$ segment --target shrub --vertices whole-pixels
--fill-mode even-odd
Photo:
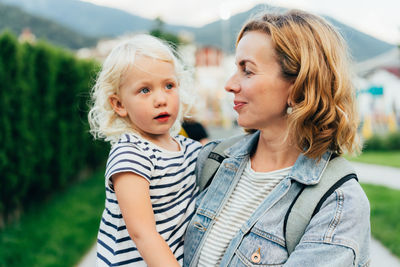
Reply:
[[[364,146],[364,151],[387,151],[400,150],[400,132],[393,132],[395,133],[390,133],[386,135],[375,135],[365,141]]]
[[[42,42],[35,45],[18,43],[15,37],[7,32],[0,36],[0,115],[2,148],[0,154],[0,228],[4,221],[13,219],[27,205],[47,199],[50,195],[67,186],[73,181],[79,178],[79,173],[88,168],[94,168],[105,161],[107,150],[106,145],[93,142],[89,134],[86,103],[88,102],[89,91],[99,66],[95,61],[79,60],[70,53]]]
[[[394,133],[390,133],[385,140],[385,146],[386,146],[388,150],[400,150],[400,132],[392,132]]]

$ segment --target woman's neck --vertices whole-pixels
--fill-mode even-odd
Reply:
[[[257,146],[254,153],[251,157],[251,165],[253,170],[260,172],[267,172],[280,169],[294,165],[300,153],[300,151],[290,137],[285,138],[285,133],[275,134],[269,134],[265,131],[261,130]]]

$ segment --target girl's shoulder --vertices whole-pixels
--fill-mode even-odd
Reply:
[[[119,139],[118,142],[114,143],[111,149],[113,150],[114,149],[120,147],[131,147],[132,149],[141,150],[146,150],[151,148],[152,146],[150,142],[136,135],[129,133],[125,133],[127,134],[122,134]]]
[[[120,136],[119,141],[113,144],[110,152],[109,156],[113,154],[117,151],[130,151],[134,152],[139,153],[152,159],[156,158],[160,156],[165,156],[170,155],[177,156],[174,154],[197,154],[201,150],[202,146],[199,142],[183,136],[179,135],[175,136],[175,140],[180,144],[181,151],[177,152],[173,152],[165,150],[150,142],[136,135],[132,134],[124,134]]]
[[[177,135],[176,137],[175,135],[175,140],[180,143],[181,147],[186,153],[194,150],[199,151],[202,147],[201,143],[192,139],[189,138],[181,135]]]
[[[124,154],[129,153],[139,154],[143,157],[146,157],[151,158],[152,151],[154,150],[149,142],[135,135],[131,134],[122,134],[117,142],[112,145],[109,155],[109,160],[119,154],[124,153]]]
[[[145,179],[150,180],[151,175],[154,170],[156,156],[154,154],[153,150],[150,145],[150,143],[131,134],[122,134],[118,142],[114,143],[108,156],[106,167],[106,171],[105,176],[108,181],[112,175],[121,172],[133,172],[139,174],[145,178]],[[110,183],[110,187],[112,190],[112,186]]]

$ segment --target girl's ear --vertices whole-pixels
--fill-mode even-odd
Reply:
[[[113,109],[118,115],[122,117],[126,117],[127,115],[127,111],[123,105],[120,99],[117,95],[114,94],[109,97],[109,101]]]

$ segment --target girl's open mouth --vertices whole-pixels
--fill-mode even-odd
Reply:
[[[160,113],[159,115],[155,117],[156,120],[160,122],[165,122],[169,120],[170,116],[168,113],[164,112],[165,113]]]

